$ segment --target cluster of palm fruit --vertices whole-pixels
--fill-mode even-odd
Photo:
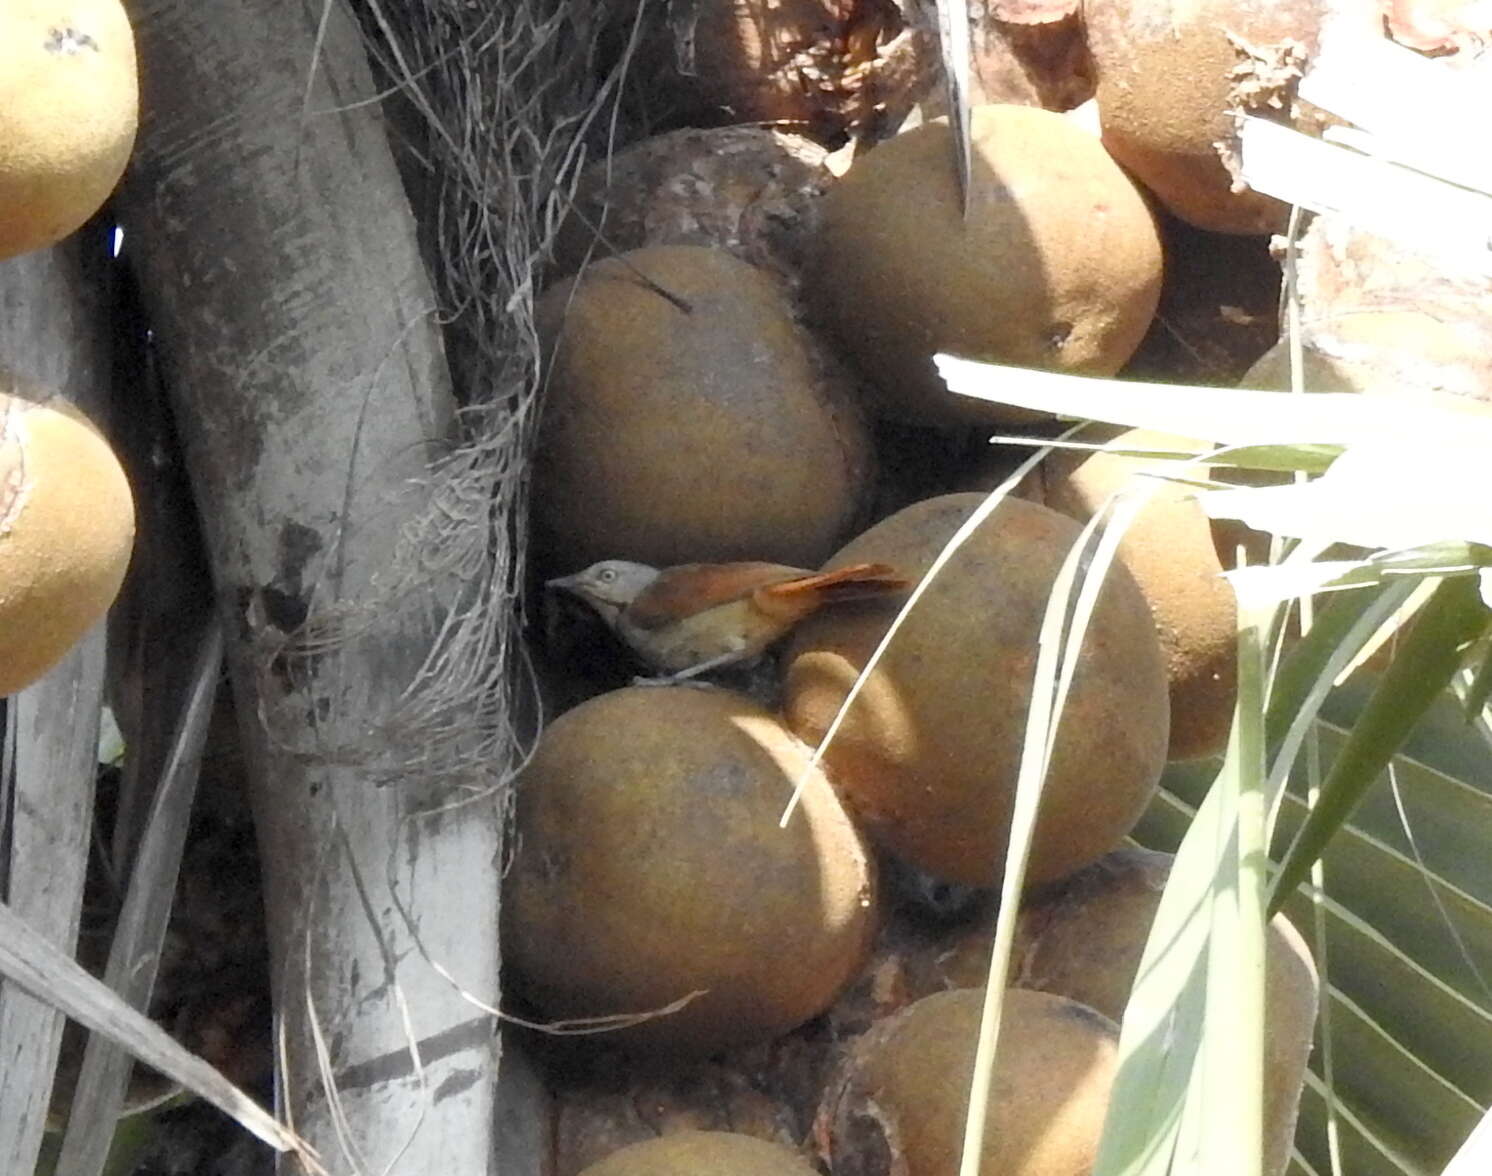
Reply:
[[[1313,42],[1320,5],[1187,5],[1184,20],[1159,3],[1090,4],[1086,31],[1068,11],[1025,26],[993,18],[980,28],[967,207],[928,63],[937,43],[906,4],[719,2],[697,5],[691,71],[671,77],[685,107],[738,125],[685,127],[628,146],[582,179],[539,313],[548,377],[533,496],[537,559],[548,576],[617,558],[655,566],[763,559],[815,570],[884,564],[912,583],[1030,447],[984,445],[991,432],[1055,435],[1053,419],[956,397],[936,377],[935,352],[1078,374],[1236,382],[1270,344],[1279,272],[1263,235],[1284,225],[1282,206],[1236,185],[1219,152],[1240,45],[1279,47],[1269,85],[1283,85]],[[558,1176],[828,1171],[837,1176],[956,1172],[979,1005],[1043,614],[1056,573],[1088,518],[1157,459],[1056,451],[970,536],[908,616],[820,759],[812,755],[902,603],[897,597],[827,607],[801,623],[780,647],[766,702],[735,689],[619,685],[616,676],[556,673],[555,717],[517,785],[517,849],[503,906],[510,979],[537,1017],[586,1034],[536,1040],[552,1082]],[[1234,597],[1220,574],[1238,536],[1217,534],[1186,489],[1156,493],[1126,536],[1100,593],[1058,733],[1036,833],[983,1169],[1021,1176],[1088,1171],[1102,1126],[1121,1016],[1169,861],[1124,845],[1168,762],[1219,753],[1233,706]],[[1284,1171],[1314,1018],[1316,981],[1309,953],[1288,923],[1275,922],[1271,941],[1267,1170]],[[1186,438],[1106,430],[1084,436],[1142,452],[1194,447]],[[1068,111],[1097,90],[1098,113]]]

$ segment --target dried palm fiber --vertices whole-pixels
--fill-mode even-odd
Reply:
[[[608,151],[618,132],[616,103],[628,62],[626,47],[607,53],[601,40],[618,29],[603,0],[526,0],[498,5],[472,5],[453,0],[357,0],[355,5],[374,61],[396,93],[387,105],[433,279],[460,411],[458,442],[436,468],[436,507],[406,539],[406,576],[452,576],[466,586],[471,608],[453,618],[429,666],[430,676],[413,690],[391,735],[460,749],[459,761],[489,772],[493,754],[511,759],[520,737],[500,721],[479,747],[440,718],[449,710],[461,724],[472,689],[489,698],[493,717],[526,709],[513,692],[526,690],[515,624],[524,581],[529,456],[539,409],[540,355],[532,308],[547,259],[583,164]],[[660,0],[644,0],[632,22],[640,26]]]
[[[285,1054],[279,1085],[287,1105],[335,1171],[490,1169],[492,1020],[497,994],[495,913],[506,780],[521,751],[515,605],[522,585],[524,476],[539,374],[530,311],[536,269],[593,129],[604,135],[608,87],[595,83],[591,5],[524,0],[490,6],[325,0],[287,10],[260,0],[209,13],[179,0],[141,5],[141,37],[153,61],[153,114],[122,209],[203,512],[220,605],[228,620],[262,845]],[[416,198],[424,267],[378,104],[394,94],[416,117],[404,175]],[[382,92],[372,86],[367,57],[382,71]]]

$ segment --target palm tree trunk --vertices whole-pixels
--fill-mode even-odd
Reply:
[[[473,782],[421,771],[413,749],[392,737],[386,721],[419,678],[442,622],[457,604],[452,586],[405,592],[402,535],[430,509],[428,475],[451,433],[454,406],[434,305],[412,218],[384,132],[360,37],[340,2],[141,0],[133,6],[144,91],[142,133],[121,205],[126,254],[138,271],[204,527],[250,766],[265,879],[278,1024],[283,1036],[280,1102],[333,1173],[515,1174],[538,1170],[528,1157],[499,1158],[494,1141],[498,1047],[495,1020],[465,999],[432,960],[468,991],[495,1005],[498,998],[498,879],[503,830],[496,796],[428,817]]]

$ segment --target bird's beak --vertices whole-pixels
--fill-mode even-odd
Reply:
[[[568,591],[576,591],[581,579],[581,575],[577,573],[569,576],[553,578],[546,581],[544,586],[548,589],[556,589]]]

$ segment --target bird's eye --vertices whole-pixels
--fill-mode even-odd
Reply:
[[[616,573],[615,569],[609,568],[604,568],[598,574],[598,579],[604,583],[610,583],[616,579]]]

